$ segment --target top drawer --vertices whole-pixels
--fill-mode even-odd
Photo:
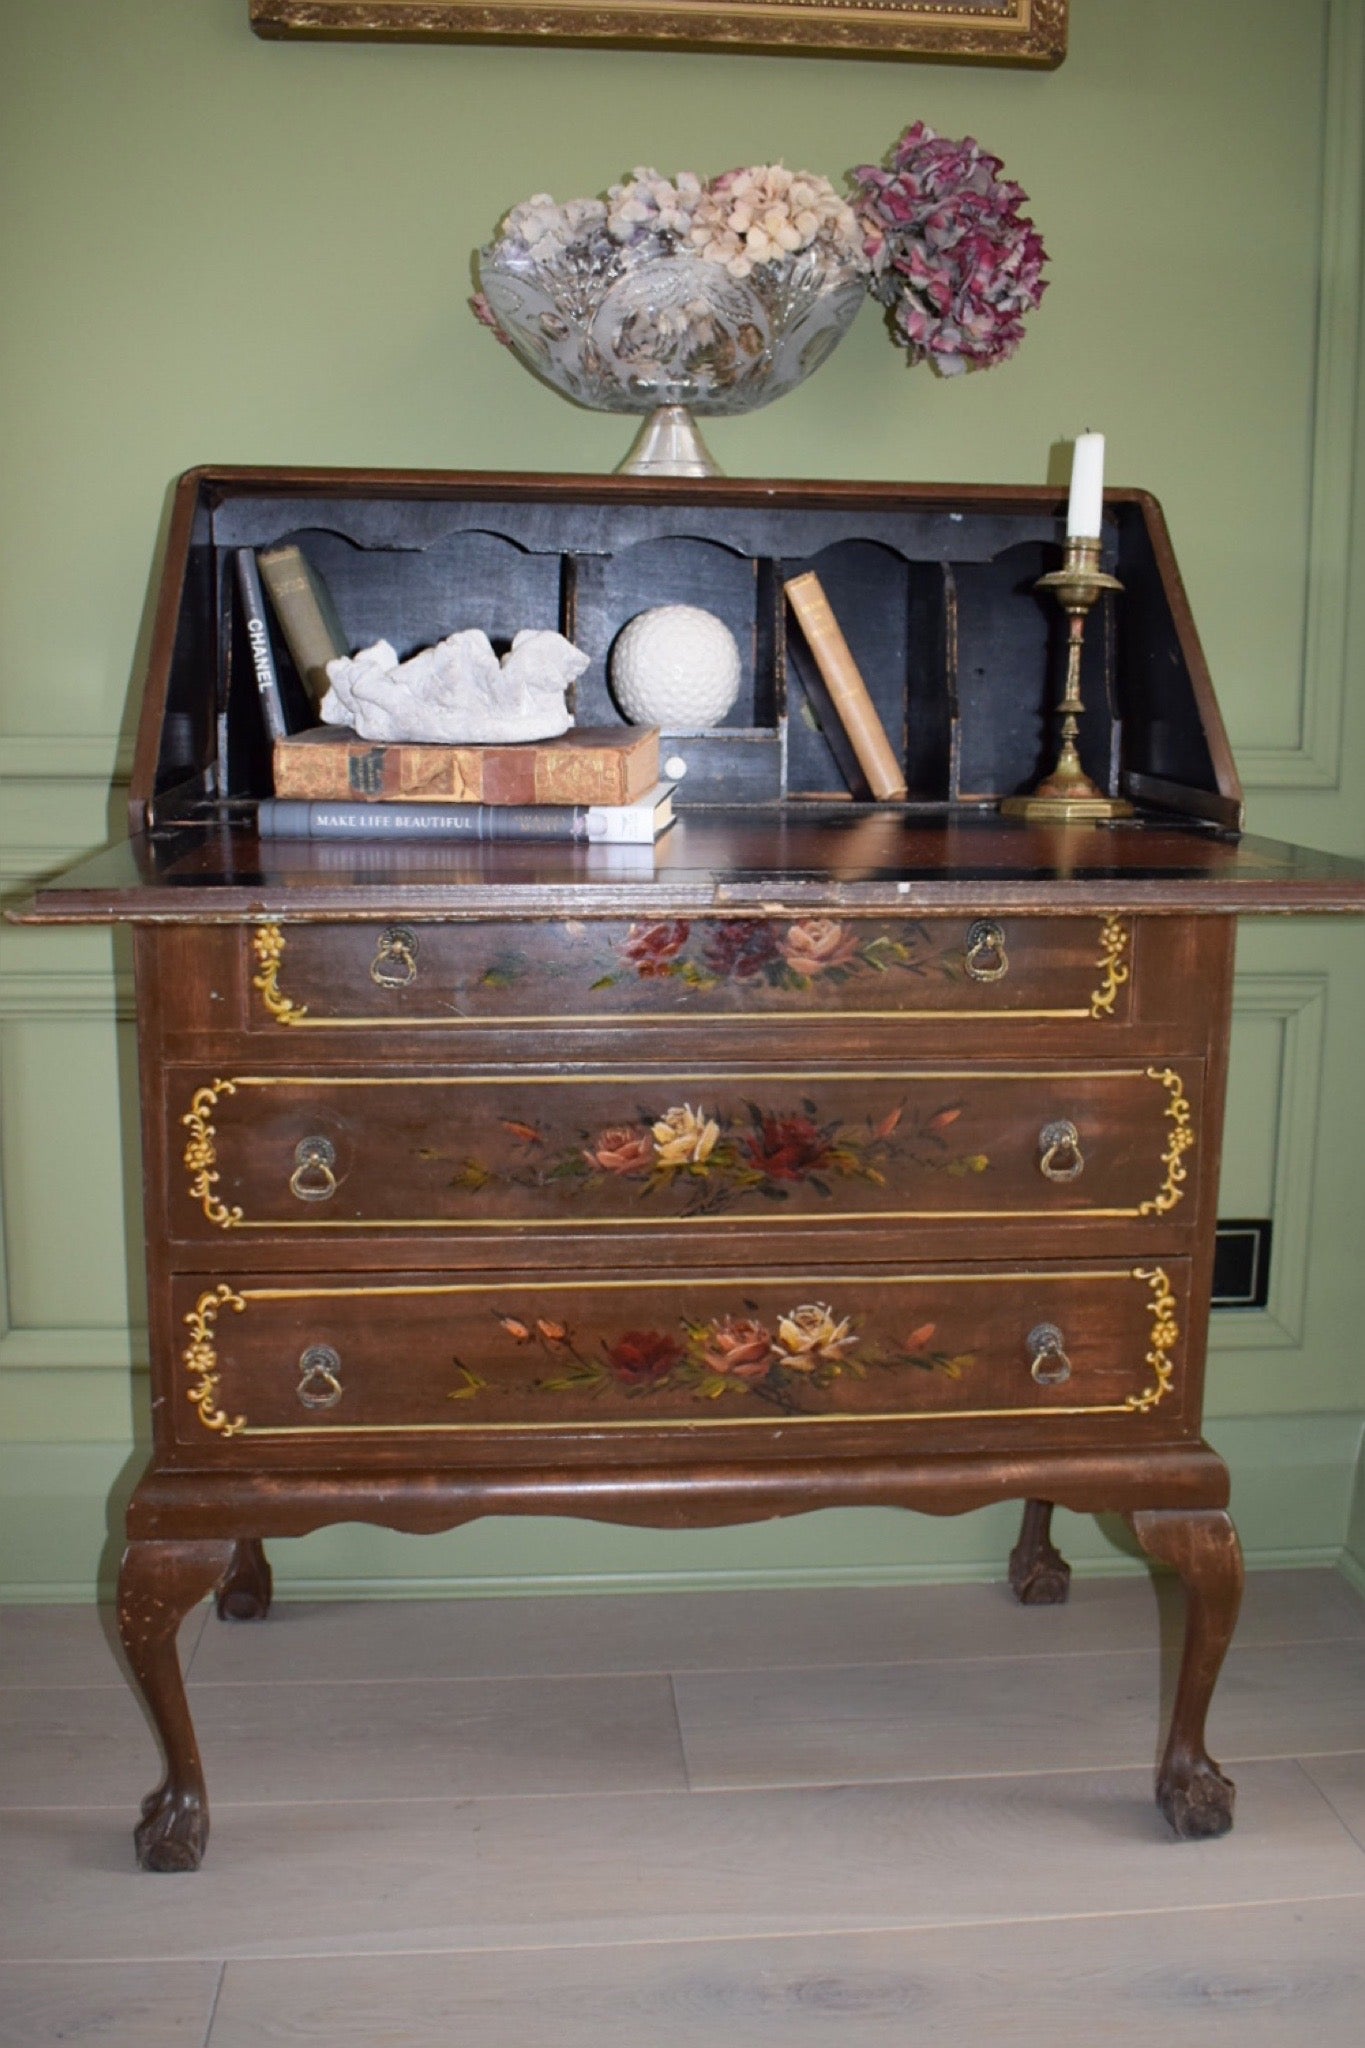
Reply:
[[[815,915],[661,920],[261,925],[242,932],[247,961],[249,1028],[265,1032],[423,1030],[446,1032],[492,1024],[543,1026],[817,1020],[822,1017],[1128,1021],[1134,926],[1126,917],[837,918]]]

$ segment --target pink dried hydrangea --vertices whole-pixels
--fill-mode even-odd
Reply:
[[[999,176],[1003,164],[971,138],[951,142],[918,121],[905,131],[889,155],[889,168],[864,165],[853,170],[854,204],[872,270],[868,290],[889,311],[893,335],[913,363],[928,362],[944,376],[995,365],[1014,353],[1023,337],[1023,316],[1036,308],[1047,285],[1041,273],[1047,256],[1041,236],[1020,209],[1028,197],[1017,183]]]

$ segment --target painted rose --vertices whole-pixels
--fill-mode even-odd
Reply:
[[[760,1128],[744,1138],[744,1150],[751,1164],[772,1180],[798,1182],[828,1159],[830,1148],[829,1140],[809,1118],[802,1116],[764,1116]]]
[[[632,923],[623,944],[623,953],[643,978],[661,977],[669,972],[670,966],[686,945],[691,930],[688,922],[681,920],[662,920]]]
[[[821,1364],[837,1363],[856,1342],[848,1318],[836,1323],[828,1305],[809,1304],[798,1307],[780,1319],[774,1349],[780,1364],[793,1371],[812,1372]]]
[[[756,978],[779,953],[778,940],[772,926],[764,920],[741,919],[715,923],[706,936],[703,947],[703,956],[706,966],[721,978],[744,981]]]
[[[718,1375],[753,1381],[765,1376],[772,1362],[773,1344],[771,1334],[763,1324],[751,1319],[726,1317],[712,1325],[706,1333],[701,1360],[709,1370]]]
[[[648,1130],[634,1127],[610,1127],[600,1132],[582,1154],[589,1164],[603,1171],[622,1176],[647,1174],[654,1167],[655,1147],[653,1138]]]
[[[605,1359],[609,1371],[618,1384],[628,1388],[650,1388],[665,1380],[682,1358],[682,1347],[671,1334],[655,1331],[626,1331],[609,1347],[604,1344]]]
[[[780,941],[782,955],[788,967],[804,977],[813,978],[832,969],[844,967],[856,956],[858,949],[858,933],[839,922],[825,918],[809,918],[790,926]]]
[[[668,1168],[706,1164],[720,1136],[718,1123],[706,1117],[704,1109],[693,1110],[689,1104],[671,1109],[652,1126],[656,1165]]]

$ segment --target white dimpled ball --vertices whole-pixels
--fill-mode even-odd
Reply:
[[[649,609],[632,619],[618,637],[611,657],[611,679],[614,696],[625,717],[634,724],[659,726],[671,730],[697,730],[716,724],[734,704],[739,691],[741,663],[737,641],[723,621],[704,609],[685,605],[667,605]]]

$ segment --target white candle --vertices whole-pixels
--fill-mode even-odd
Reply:
[[[1101,535],[1105,437],[1102,433],[1088,432],[1078,436],[1074,443],[1067,522],[1067,538],[1097,538]]]

